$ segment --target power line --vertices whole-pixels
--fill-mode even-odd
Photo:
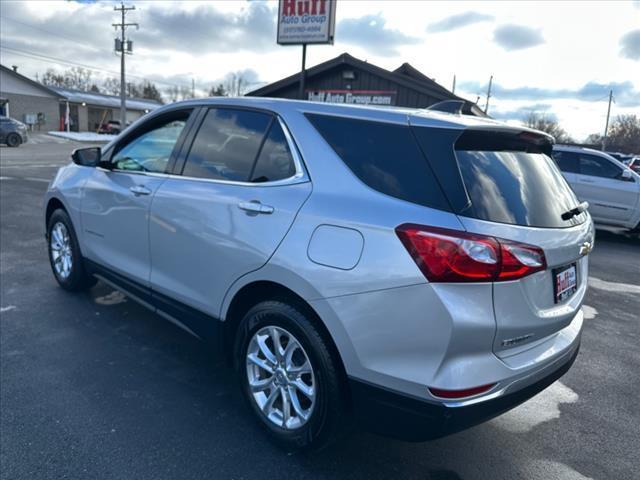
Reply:
[[[10,51],[12,54],[34,59],[53,64],[60,64],[80,67],[112,75],[119,75],[119,72],[113,70],[109,70],[91,65],[75,62],[29,51],[0,45],[0,49]],[[179,84],[156,80],[152,80],[156,83],[172,87],[177,86],[191,88],[185,84]],[[129,74],[130,77],[136,78],[142,80],[148,80],[150,77],[138,76],[140,75]]]

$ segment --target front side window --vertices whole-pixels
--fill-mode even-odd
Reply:
[[[606,178],[616,178],[621,174],[622,169],[614,164],[614,163],[604,158],[593,155],[580,154],[580,173],[584,175]]]
[[[182,174],[189,177],[248,182],[266,133],[274,119],[272,115],[260,112],[222,108],[214,108],[208,112],[196,136],[186,161]]]
[[[117,151],[111,160],[114,169],[128,171],[165,173],[173,150],[187,122],[187,117],[168,121],[136,137]]]

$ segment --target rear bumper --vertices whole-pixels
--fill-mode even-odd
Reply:
[[[354,379],[349,379],[355,415],[361,426],[372,432],[407,441],[424,441],[439,438],[468,428],[491,419],[521,404],[546,388],[566,373],[575,361],[579,350],[579,342],[570,351],[540,371],[534,373],[536,381],[519,389],[516,384],[508,386],[502,395],[481,401],[455,404],[433,403],[395,392]]]

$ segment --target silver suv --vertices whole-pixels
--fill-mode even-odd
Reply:
[[[49,258],[57,282],[68,291],[89,288],[98,278],[205,341],[216,343],[237,372],[245,399],[260,423],[277,439],[295,448],[322,444],[344,431],[353,419],[373,431],[414,441],[436,438],[488,420],[535,395],[567,371],[577,356],[583,322],[581,307],[587,286],[588,260],[594,237],[592,221],[550,158],[553,139],[545,134],[484,119],[422,110],[384,109],[268,99],[238,98],[180,102],[159,109],[132,125],[106,147],[75,150],[72,164],[61,168],[47,191],[44,208]]]

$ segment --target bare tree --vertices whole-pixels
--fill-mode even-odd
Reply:
[[[541,114],[537,112],[531,112],[527,117],[524,123],[527,127],[542,131],[551,135],[554,137],[557,143],[565,143],[573,141],[569,134],[562,128],[556,120],[544,114]]]
[[[610,126],[607,137],[607,150],[618,151],[626,153],[640,153],[640,117],[634,114],[622,115],[617,116]]]
[[[222,85],[226,91],[229,96],[240,96],[244,94],[247,90],[250,85],[250,81],[248,79],[245,71],[239,71],[235,72],[231,72],[226,75],[224,83]]]
[[[120,82],[117,78],[109,77],[103,81],[102,86],[103,91],[108,94],[113,95],[119,95],[120,91]]]
[[[219,85],[213,86],[211,87],[208,93],[208,95],[212,97],[215,96],[228,96],[228,92],[227,91],[222,83],[217,84]]]

